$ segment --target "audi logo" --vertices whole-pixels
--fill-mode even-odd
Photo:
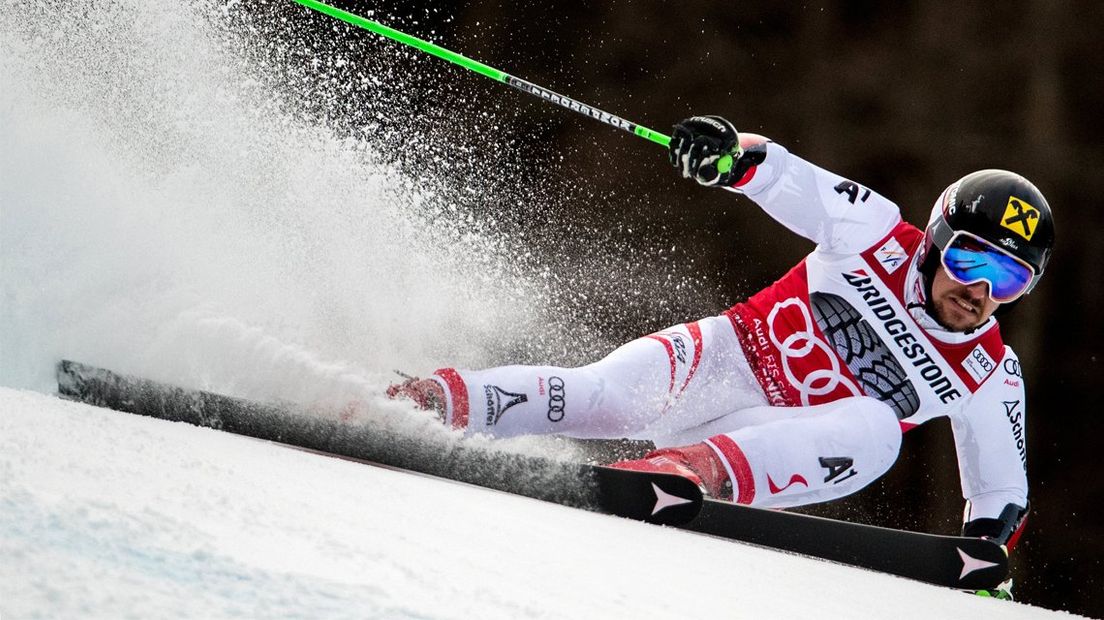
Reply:
[[[970,354],[973,358],[982,368],[987,373],[992,371],[994,367],[993,363],[983,350],[976,349]]]
[[[862,394],[858,387],[842,374],[838,358],[825,342],[817,337],[813,329],[814,323],[808,308],[799,298],[791,297],[775,305],[767,317],[768,335],[781,354],[783,371],[790,384],[798,391],[802,405],[809,405],[811,397],[829,394],[841,385],[850,391],[852,395],[858,396]],[[783,309],[795,306],[803,320],[803,328],[788,335],[780,341],[775,329],[777,316]],[[810,371],[802,378],[797,378],[789,360],[802,358],[811,354],[815,349],[824,353],[832,368],[823,368]]]
[[[552,422],[558,422],[562,420],[565,414],[565,394],[564,383],[561,377],[551,376],[548,380],[549,403],[547,415],[548,419]]]

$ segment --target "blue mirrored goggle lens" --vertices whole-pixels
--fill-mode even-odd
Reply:
[[[1025,292],[1032,280],[1034,274],[1031,268],[1016,259],[984,241],[963,235],[956,235],[942,253],[942,262],[949,275],[963,284],[970,284],[983,280],[989,283],[991,298],[1001,303],[1013,300]]]

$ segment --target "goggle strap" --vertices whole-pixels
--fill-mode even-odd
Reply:
[[[933,244],[937,247],[940,252],[946,249],[947,246],[956,231],[947,223],[942,213],[940,214],[933,223],[931,229],[931,233]]]

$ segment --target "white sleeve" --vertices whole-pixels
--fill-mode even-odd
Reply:
[[[741,186],[729,189],[747,196],[788,229],[815,242],[824,251],[835,253],[856,253],[867,249],[887,235],[901,220],[900,211],[896,204],[867,188],[816,166],[790,153],[779,144],[767,142],[765,160],[757,166],[751,179]]]
[[[981,387],[964,405],[960,412],[950,416],[956,444],[963,496],[969,503],[965,521],[983,518],[998,518],[1008,503],[1027,507],[1025,391],[1018,360],[1012,350],[1006,346],[1004,355],[997,368]]]

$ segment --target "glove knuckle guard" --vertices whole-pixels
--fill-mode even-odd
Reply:
[[[726,154],[738,155],[738,134],[733,124],[722,117],[714,115],[703,115],[690,117],[675,125],[669,149],[669,158],[672,164],[679,169],[684,178],[693,178],[700,184],[707,186],[726,184],[731,180],[732,171],[721,173],[718,168],[720,157]]]

